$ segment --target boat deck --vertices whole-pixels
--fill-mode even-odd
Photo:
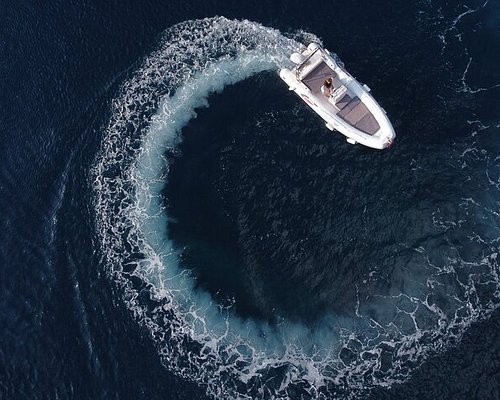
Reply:
[[[334,91],[342,87],[343,83],[335,72],[323,60],[319,65],[305,75],[301,80],[311,91],[314,94],[324,98],[326,102],[321,102],[325,105],[346,122],[363,132],[373,136],[381,127],[373,115],[361,100],[347,89],[344,95],[337,99],[334,104],[321,94],[321,88],[324,82],[328,78],[332,78],[332,82]]]

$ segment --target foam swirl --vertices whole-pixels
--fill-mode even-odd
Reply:
[[[468,326],[498,307],[499,291],[497,255],[494,251],[474,266],[480,269],[476,279],[460,280],[457,272],[472,268],[455,253],[455,259],[448,253],[448,264],[436,265],[425,246],[417,248],[408,262],[407,275],[398,277],[407,281],[407,292],[360,298],[353,317],[325,316],[320,330],[287,321],[276,327],[261,322],[240,319],[229,310],[215,303],[207,293],[194,290],[194,279],[181,268],[179,254],[168,238],[166,214],[158,197],[168,177],[169,165],[164,153],[175,150],[181,139],[181,130],[196,114],[195,109],[206,106],[208,95],[262,71],[276,69],[288,64],[288,55],[302,45],[277,31],[249,21],[234,21],[219,17],[181,23],[166,31],[157,50],[147,57],[134,75],[123,84],[120,94],[112,104],[112,114],[94,170],[97,223],[104,263],[110,275],[121,287],[125,303],[138,321],[149,329],[167,368],[181,376],[205,385],[209,394],[226,398],[288,398],[294,393],[320,397],[339,387],[347,387],[351,393],[376,385],[388,386],[401,381],[431,352],[457,340]],[[493,286],[486,299],[479,299],[473,291],[485,276]],[[442,296],[456,299],[452,304],[439,300]],[[436,212],[434,224],[446,224]]]

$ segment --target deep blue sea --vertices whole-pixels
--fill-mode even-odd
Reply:
[[[496,0],[336,1],[90,1],[0,1],[0,399],[500,399],[500,3]],[[338,55],[350,73],[368,85],[394,125],[397,135],[393,148],[378,151],[348,144],[342,134],[329,132],[322,121],[278,78],[278,69],[290,66],[289,53],[316,41]]]

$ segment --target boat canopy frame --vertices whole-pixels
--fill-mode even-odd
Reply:
[[[305,65],[314,55],[317,52],[321,50],[321,48],[318,44],[318,47],[312,52],[306,58],[303,62],[295,67],[295,71],[297,79],[301,79],[299,77],[301,69],[305,66]]]

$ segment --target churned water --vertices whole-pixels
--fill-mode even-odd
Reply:
[[[228,398],[296,399],[319,398],[498,398],[498,338],[500,283],[498,259],[500,166],[497,136],[500,130],[499,9],[495,3],[481,2],[457,5],[435,2],[372,5],[318,4],[316,13],[299,5],[220,5],[128,4],[114,7],[85,3],[77,7],[6,6],[0,51],[4,52],[2,175],[2,325],[0,385],[4,397],[117,398]],[[398,136],[393,149],[381,151],[348,145],[340,134],[328,132],[319,118],[288,90],[275,72],[290,65],[288,55],[312,41],[322,43],[344,61],[347,69],[370,87],[394,124]]]

